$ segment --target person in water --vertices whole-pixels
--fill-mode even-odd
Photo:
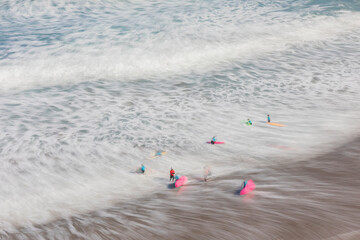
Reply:
[[[180,178],[180,176],[176,175],[175,177],[175,181],[179,180]]]
[[[270,124],[270,117],[268,113],[267,118],[267,120]]]
[[[212,175],[211,168],[207,166],[205,166],[204,169],[204,181],[207,182],[209,176],[210,177]]]
[[[249,118],[247,123],[249,124],[247,125],[252,125],[252,122]]]
[[[171,167],[170,174],[170,181],[175,181],[175,172]]]
[[[146,169],[144,165],[145,164],[142,164],[140,170],[141,168],[141,172],[144,174],[145,173],[145,169]]]
[[[157,151],[155,154],[155,156],[161,156],[162,155],[162,151]]]
[[[211,140],[211,144],[215,144],[216,140],[216,136],[214,136]]]

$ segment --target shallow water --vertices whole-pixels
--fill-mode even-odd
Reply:
[[[179,189],[167,189],[164,184],[162,191],[125,203],[118,203],[109,208],[60,220],[44,225],[34,226],[30,229],[18,229],[16,233],[1,236],[6,239],[165,239],[170,236],[181,239],[340,239],[345,240],[356,239],[360,238],[360,228],[358,220],[360,215],[360,205],[358,200],[360,196],[360,178],[358,174],[360,153],[359,148],[360,138],[340,148],[335,151],[309,160],[288,164],[275,164],[266,168],[248,169],[231,173],[231,175],[210,178],[208,182],[204,182],[201,176],[190,176],[190,183]],[[241,197],[238,193],[244,179],[253,179],[257,186],[255,190],[247,195]]]

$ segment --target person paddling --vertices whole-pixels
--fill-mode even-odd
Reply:
[[[268,113],[267,118],[268,123],[270,123],[270,117]]]
[[[170,173],[170,181],[175,181],[175,170],[174,172],[173,168],[171,168]]]
[[[214,136],[211,140],[211,144],[215,144],[216,140],[216,136]]]
[[[248,125],[252,125],[252,122],[249,118],[248,121]]]

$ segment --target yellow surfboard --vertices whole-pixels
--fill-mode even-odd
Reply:
[[[155,152],[153,156],[150,158],[154,158],[162,156],[168,153],[166,152]]]
[[[278,123],[268,122],[266,123],[273,126],[283,127],[286,126],[286,125]]]

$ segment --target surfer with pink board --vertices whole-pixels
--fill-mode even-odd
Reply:
[[[211,139],[211,141],[206,143],[211,144],[224,144],[224,142],[220,142],[216,141],[216,136],[215,136]]]
[[[244,195],[254,190],[256,186],[255,185],[251,179],[247,181],[244,181],[244,186],[240,192],[240,195]]]

